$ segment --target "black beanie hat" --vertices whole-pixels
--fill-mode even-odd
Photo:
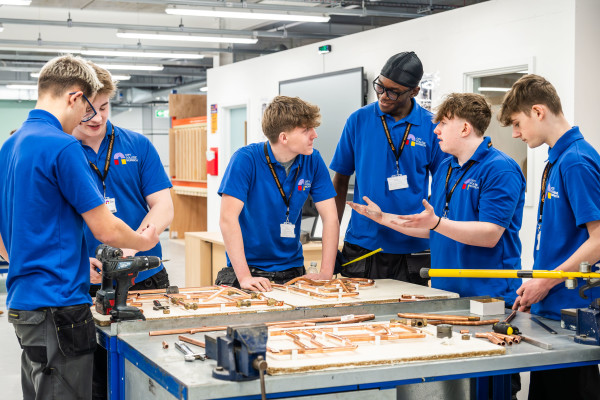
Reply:
[[[410,88],[417,87],[423,75],[423,67],[421,61],[415,53],[411,51],[412,52],[403,52],[395,55],[388,59],[388,60],[382,69],[380,74],[400,85]]]

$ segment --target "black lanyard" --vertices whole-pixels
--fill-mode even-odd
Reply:
[[[449,203],[456,188],[470,168],[475,164],[475,160],[470,160],[466,166],[464,171],[461,176],[457,179],[452,188],[450,192],[448,192],[448,185],[452,172],[452,167],[453,166],[449,165],[446,177],[445,186],[446,199],[443,216],[446,217],[449,210]]]
[[[548,162],[545,167],[542,178],[542,184],[540,197],[539,216],[538,222],[538,226],[541,226],[542,220],[543,210],[545,201],[547,182],[548,179],[550,174],[550,171],[553,165],[552,163]]]
[[[413,124],[408,123],[405,131],[404,136],[400,144],[400,146],[397,152],[392,140],[384,115],[380,116],[385,133],[390,147],[396,159],[396,165],[398,175],[399,173],[399,159],[402,153],[405,146],[408,135]]]
[[[264,151],[267,162],[280,194],[287,208],[286,213],[286,217],[290,216],[289,215],[289,207],[292,195],[294,194],[294,189],[293,185],[289,197],[286,196],[280,181],[279,180],[273,167],[267,148],[267,142],[264,142]],[[299,172],[300,166],[297,166],[296,173],[294,178],[294,182],[295,182]]]
[[[104,174],[101,173],[99,169],[95,164],[90,161],[88,162],[100,179],[102,183],[104,191],[104,195],[106,198],[106,189],[105,180],[107,176],[111,163],[115,135],[114,132],[114,125],[112,125],[112,131],[110,137],[109,144],[107,152],[107,156],[105,162],[104,170]]]

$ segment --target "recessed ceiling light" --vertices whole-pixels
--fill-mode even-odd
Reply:
[[[21,90],[37,90],[37,85],[33,84],[9,84],[11,85],[6,85],[7,90],[8,89]]]
[[[31,0],[0,0],[0,5],[5,5],[24,6],[29,6],[31,2]]]

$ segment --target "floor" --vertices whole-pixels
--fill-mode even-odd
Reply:
[[[4,343],[0,355],[0,387],[2,387],[3,399],[14,400],[22,398],[22,394],[20,384],[20,356],[21,352],[12,325],[7,322],[6,311],[6,291],[4,283],[7,274],[0,274],[0,310],[5,312],[0,317],[0,342]],[[168,233],[161,234],[161,244],[163,248],[163,259],[168,260],[165,264],[168,271],[171,285],[176,285],[180,287],[185,287],[185,256],[184,241],[179,239],[168,239]],[[518,394],[518,400],[523,400],[527,399],[527,395],[529,380],[529,373],[521,373],[523,389]]]

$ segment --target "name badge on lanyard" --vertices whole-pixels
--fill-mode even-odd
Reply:
[[[116,199],[114,198],[112,198],[104,197],[105,203],[111,212],[111,213],[115,213],[117,212],[116,203]]]
[[[404,148],[409,133],[411,128],[412,124],[408,123],[405,131],[404,136],[400,144],[398,151],[396,151],[396,148],[392,140],[384,115],[380,116],[388,143],[396,161],[396,174],[391,176],[387,178],[388,186],[389,190],[392,191],[401,189],[405,189],[409,187],[407,176],[400,174],[399,164],[399,160]]]
[[[280,225],[280,237],[285,238],[295,238],[295,224],[292,224],[289,220],[289,209],[291,198],[294,192],[293,187],[288,198],[286,195],[280,182],[273,167],[267,148],[267,142],[264,143],[264,154],[271,172],[280,194],[286,206],[286,221]],[[294,183],[298,176],[299,171],[300,167],[298,165],[294,178]]]
[[[398,174],[387,178],[388,186],[390,191],[392,191],[400,189],[405,189],[409,187],[407,177],[407,175]]]
[[[285,223],[280,224],[280,237],[285,238],[295,238],[295,225],[289,222],[289,221],[283,222]]]

